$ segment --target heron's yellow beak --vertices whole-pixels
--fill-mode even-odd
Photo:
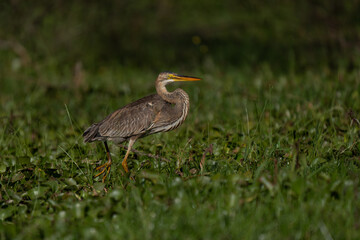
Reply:
[[[188,76],[179,75],[171,74],[170,76],[169,74],[169,79],[171,79],[175,81],[197,81],[201,80],[200,78]]]

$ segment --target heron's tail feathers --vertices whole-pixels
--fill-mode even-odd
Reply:
[[[92,124],[89,128],[87,128],[83,134],[85,144],[87,142],[92,142],[94,141],[101,140],[102,137],[99,132],[99,125],[98,123],[94,123],[96,124]]]

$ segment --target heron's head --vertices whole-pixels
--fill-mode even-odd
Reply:
[[[170,72],[163,72],[161,73],[160,73],[157,79],[157,83],[162,85],[166,85],[168,83],[182,81],[198,81],[202,79],[195,77],[185,76]]]

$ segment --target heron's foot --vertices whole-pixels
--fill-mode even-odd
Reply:
[[[111,168],[111,165],[112,163],[108,161],[107,163],[106,161],[106,163],[102,165],[97,167],[96,170],[100,172],[94,176],[95,178],[101,175],[105,175],[102,178],[102,182],[105,182],[105,180],[109,173]]]
[[[122,165],[126,173],[128,173],[129,172],[126,160],[122,162]]]

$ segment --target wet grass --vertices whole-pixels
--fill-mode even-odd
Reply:
[[[186,73],[204,78],[202,82],[177,85],[186,90],[192,99],[189,117],[180,128],[172,132],[154,135],[140,140],[134,146],[140,153],[130,153],[129,164],[134,180],[122,174],[121,160],[125,153],[124,149],[110,143],[114,164],[108,180],[103,184],[100,179],[94,179],[94,168],[107,159],[102,143],[84,144],[81,135],[86,127],[127,103],[154,92],[155,72],[120,69],[105,69],[97,74],[81,73],[74,78],[72,73],[19,71],[7,73],[1,81],[0,175],[0,239],[32,239],[36,238],[59,239],[297,239],[360,239],[360,159],[359,125],[360,107],[359,72],[345,72],[333,73],[327,70],[297,74],[276,74],[265,66],[254,72],[235,69],[226,72],[216,71]],[[152,154],[169,160],[149,157],[145,154]]]

